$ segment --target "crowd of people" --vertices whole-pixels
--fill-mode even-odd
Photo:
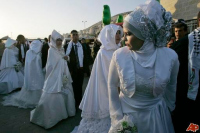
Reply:
[[[93,56],[89,46],[83,37],[80,42],[77,30],[71,30],[71,41],[62,45],[64,37],[54,29],[48,40],[46,37],[44,43],[39,40],[35,40],[30,44],[26,43],[24,35],[19,35],[16,40],[8,39],[5,44],[5,49],[2,56],[0,70],[0,94],[8,94],[4,97],[3,106],[16,106],[20,108],[30,108],[34,109],[30,113],[30,122],[34,123],[47,129],[52,127],[62,120],[75,115],[78,108],[82,110],[81,115],[82,119],[77,127],[71,133],[122,133],[128,131],[132,133],[184,133],[191,123],[200,125],[200,110],[198,107],[200,104],[199,80],[200,56],[200,12],[198,13],[197,18],[198,27],[188,35],[187,25],[183,19],[178,19],[172,27],[172,18],[171,13],[166,11],[156,0],[148,0],[146,3],[139,6],[124,18],[123,26],[112,24],[105,25],[100,32],[94,42],[93,51]],[[89,78],[88,84],[84,93],[82,88],[85,72]],[[174,35],[170,34],[173,27]],[[88,67],[93,64],[92,70]],[[16,88],[20,90],[15,92]]]

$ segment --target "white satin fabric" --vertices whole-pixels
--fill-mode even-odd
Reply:
[[[112,24],[105,26],[100,33],[98,37],[98,38],[102,44],[102,45],[98,53],[94,63],[93,66],[90,78],[88,83],[82,100],[79,108],[82,110],[82,117],[85,118],[95,118],[100,119],[109,116],[108,94],[108,90],[107,85],[109,68],[110,62],[114,51],[119,48],[118,44],[116,44],[115,40],[115,36],[118,30],[121,30],[121,36],[122,34],[122,28],[119,26]]]
[[[75,101],[72,86],[72,81],[70,73],[68,69],[67,62],[63,59],[64,51],[63,49],[58,49],[52,40],[51,43],[48,53],[48,56],[46,68],[46,77],[43,89],[43,92],[37,107],[33,110],[31,112],[30,121],[47,129],[52,127],[57,124],[57,123],[63,119],[65,119],[69,116],[74,116],[76,112],[75,109]],[[61,36],[58,32],[54,31],[53,30],[52,36],[50,37],[52,37],[56,40]],[[63,78],[63,77],[67,77],[67,83],[64,83]]]
[[[41,53],[42,43],[38,40],[34,40],[31,44],[31,46],[29,50],[28,50],[26,54],[25,67],[25,73],[24,84],[21,91],[12,95],[8,96],[4,98],[5,100],[3,103],[4,106],[16,106],[20,108],[34,108],[38,104],[40,97],[42,93],[42,89],[44,84],[44,75],[42,70],[42,66]]]
[[[119,48],[119,44],[116,44],[115,37],[116,34],[119,29],[121,32],[121,37],[123,34],[122,27],[112,24],[109,25],[105,26],[101,31],[98,37],[99,41],[103,44],[102,45],[98,53],[94,63],[93,66],[90,78],[85,91],[83,98],[79,107],[82,111],[82,119],[78,128],[73,131],[73,133],[107,133],[110,127],[109,107],[108,98],[108,89],[107,85],[110,61],[115,50]]]
[[[15,65],[17,64],[18,60],[18,48],[13,45],[9,46],[11,47],[5,49],[2,57],[0,69],[0,94],[4,94],[9,93],[14,90],[18,88],[21,88],[23,85],[24,76],[22,71],[16,72],[14,66]]]
[[[163,47],[159,48],[156,48],[156,56],[155,63],[150,67],[143,67],[133,58],[132,53],[127,47],[123,47],[115,52],[112,58],[109,70],[108,83],[109,105],[111,121],[110,133],[115,133],[118,127],[115,127],[120,124],[118,123],[125,115],[131,118],[133,123],[138,127],[138,133],[174,133],[173,125],[171,119],[170,111],[173,111],[175,107],[176,91],[176,86],[179,63],[176,53],[168,48]],[[118,93],[117,86],[120,81],[120,96]]]

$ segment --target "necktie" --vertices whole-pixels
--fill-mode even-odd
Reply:
[[[75,43],[75,53],[76,57],[77,67],[78,69],[80,67],[78,55],[77,45]]]

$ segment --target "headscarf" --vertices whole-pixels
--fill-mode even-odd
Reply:
[[[139,39],[144,41],[144,43],[142,47],[138,50],[132,52],[132,57],[143,67],[151,67],[153,66],[156,59],[156,54],[157,52],[156,47],[163,47],[167,44],[167,40],[170,36],[171,23],[172,17],[170,12],[166,12],[164,8],[160,5],[160,3],[155,0],[147,0],[147,2],[146,3],[139,6],[125,18],[124,22],[123,27],[126,28],[135,35]]]
[[[30,46],[30,50],[34,51],[36,53],[40,52],[42,48],[42,44],[43,45],[41,41],[37,40],[35,40],[31,42]]]
[[[54,29],[51,35],[51,39],[50,46],[53,47],[57,49],[56,42],[57,39],[59,39],[63,40],[64,38],[62,35],[55,30]]]
[[[29,52],[29,54],[25,56],[28,56],[26,58],[30,61],[32,61],[34,58],[35,60],[35,58],[38,54],[39,52],[40,54],[43,45],[41,41],[37,40],[35,40],[31,42],[30,47],[30,49],[26,52]]]
[[[116,45],[115,36],[118,30],[120,30],[121,38],[123,35],[123,31],[121,27],[114,24],[108,24],[110,25],[106,25],[101,31],[98,37],[98,39],[101,43],[102,44],[100,48],[107,50],[115,50],[119,48],[119,47],[120,46]]]
[[[14,44],[18,42],[10,38],[8,38],[5,44],[6,49],[7,48],[9,48]]]

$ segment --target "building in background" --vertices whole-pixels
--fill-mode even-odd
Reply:
[[[190,32],[194,30],[197,26],[197,15],[200,10],[200,0],[160,0],[161,5],[166,9],[166,10],[171,12],[173,17],[173,20],[182,19],[184,19],[188,26],[188,32]]]

